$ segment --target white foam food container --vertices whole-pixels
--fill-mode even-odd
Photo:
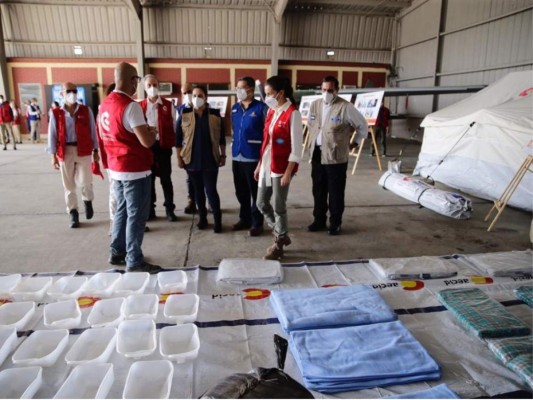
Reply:
[[[20,301],[38,301],[42,299],[53,281],[53,277],[31,277],[27,278],[23,278],[13,290],[11,295],[15,300]]]
[[[161,293],[170,293],[178,291],[185,291],[188,281],[187,275],[185,271],[177,270],[172,271],[165,271],[157,273],[158,279],[158,283]]]
[[[54,364],[68,344],[69,336],[69,331],[66,329],[60,329],[56,330],[40,330],[33,333],[21,344],[12,357],[12,362],[17,365],[34,366],[50,366]]]
[[[160,334],[160,352],[163,357],[167,359],[178,363],[182,363],[193,360],[199,355],[200,343],[197,326],[193,324],[184,324],[182,325],[170,326],[162,328]]]
[[[0,307],[0,327],[15,327],[18,331],[22,330],[33,316],[35,312],[36,308],[36,304],[32,300],[27,302],[20,302],[6,303]]]
[[[158,295],[154,294],[135,294],[127,297],[125,303],[123,312],[125,319],[155,319],[157,315],[159,303],[159,299]]]
[[[113,298],[109,299],[103,299],[96,302],[93,306],[86,322],[94,328],[107,326],[108,327],[117,326],[124,319],[123,314],[123,309],[125,302],[125,298]]]
[[[126,296],[132,294],[142,294],[147,286],[148,285],[150,276],[148,272],[125,272],[121,277],[114,289],[114,295],[121,296]]]
[[[83,332],[65,356],[66,363],[70,365],[75,365],[87,363],[106,363],[109,359],[116,346],[116,328],[112,327],[104,327],[100,328],[88,329]]]
[[[52,284],[47,291],[47,295],[55,299],[61,300],[74,298],[78,298],[82,293],[85,285],[88,280],[88,278],[84,276],[66,276],[62,277]]]
[[[153,353],[157,347],[156,334],[156,326],[154,321],[150,319],[142,319],[138,320],[130,320],[122,321],[118,328],[117,343],[116,347],[119,354],[129,358],[141,358],[149,355]]]
[[[74,368],[54,397],[54,399],[104,399],[109,392],[114,381],[114,371],[113,364],[107,363],[91,363],[89,364],[79,365]]]
[[[42,367],[36,366],[31,367],[13,368],[2,370],[0,374],[0,398],[7,399],[31,399],[42,385]]]
[[[17,331],[15,327],[9,328],[0,328],[0,367],[9,354],[15,349],[17,341]]]
[[[195,294],[182,294],[178,295],[171,295],[167,297],[163,311],[165,317],[173,320],[179,323],[192,322],[196,320],[199,307],[199,296]]]
[[[106,273],[102,272],[94,275],[89,279],[85,286],[84,291],[85,294],[93,296],[106,297],[110,297],[116,285],[120,279],[121,275],[120,273]]]
[[[70,329],[78,327],[81,322],[81,311],[77,299],[72,299],[54,303],[50,303],[44,306],[44,323],[45,327]]]
[[[0,276],[0,296],[9,295],[19,283],[21,279],[21,274],[12,274],[10,275]]]
[[[158,360],[154,361],[138,361],[132,364],[127,376],[123,394],[123,399],[144,399],[148,398],[157,399],[167,399],[170,394],[174,368],[171,362],[164,360]]]

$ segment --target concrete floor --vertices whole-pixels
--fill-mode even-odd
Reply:
[[[488,223],[482,221],[493,203],[468,196],[473,200],[474,214],[471,220],[456,220],[419,207],[380,187],[377,183],[381,174],[377,167],[375,158],[368,157],[366,148],[355,176],[349,175],[346,192],[346,204],[342,236],[331,237],[326,232],[310,233],[305,229],[312,220],[312,204],[310,169],[307,155],[291,185],[289,196],[289,224],[293,244],[288,247],[283,262],[339,260],[366,258],[416,256],[518,250],[530,248],[529,235],[531,214],[517,209],[507,208],[493,232],[487,232]],[[87,222],[81,212],[81,228],[68,229],[69,216],[65,212],[60,174],[51,167],[49,155],[44,152],[45,144],[31,144],[26,141],[15,150],[0,151],[0,273],[88,270],[105,270],[111,267],[107,262],[109,251],[108,182],[95,177],[95,217]],[[161,199],[157,207],[158,219],[147,223],[152,231],[145,235],[143,250],[147,260],[168,268],[195,265],[216,266],[222,258],[245,257],[260,258],[271,243],[271,236],[266,233],[259,237],[249,237],[246,232],[233,232],[230,227],[238,220],[238,208],[234,193],[231,165],[220,169],[218,185],[223,211],[223,234],[214,234],[212,230],[198,231],[194,217],[182,213],[186,203],[185,172],[174,167],[173,180],[179,221],[172,223],[166,221]],[[410,173],[415,166],[421,143],[392,138],[389,143],[389,155],[397,155],[403,147],[402,172]],[[158,199],[164,198],[158,182]],[[385,170],[387,159],[383,159]]]

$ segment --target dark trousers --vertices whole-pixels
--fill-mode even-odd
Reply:
[[[220,201],[219,195],[216,188],[218,175],[218,169],[215,170],[189,171],[189,176],[193,184],[196,203],[200,219],[206,218],[207,214],[206,201],[206,195],[212,210],[215,221],[220,218],[221,214]]]
[[[151,206],[152,210],[155,210],[157,200],[155,186],[156,177],[159,176],[164,195],[164,207],[167,212],[173,211],[175,207],[173,199],[174,195],[173,190],[173,186],[171,178],[172,169],[171,165],[172,149],[162,149],[157,141],[152,147],[152,151],[154,156],[154,163],[152,167],[151,199]]]
[[[330,215],[330,226],[335,227],[342,225],[342,217],[345,205],[344,201],[346,181],[347,163],[325,165],[321,164],[321,151],[320,146],[316,146],[312,156],[312,188],[314,203],[313,215],[316,222],[322,224],[326,224],[328,208]]]
[[[375,136],[378,149],[382,150],[381,154],[385,155],[387,154],[386,149],[386,129],[382,127],[378,126],[375,126],[374,131]],[[373,144],[371,147],[371,154],[375,156],[375,150]]]
[[[186,186],[187,184],[188,194],[188,198],[193,202],[195,202],[194,186],[193,185],[191,177],[190,179],[190,175],[189,171],[187,171]]]
[[[232,170],[236,196],[240,205],[239,220],[247,226],[256,227],[262,227],[263,223],[263,216],[257,207],[256,203],[257,199],[258,183],[254,178],[254,172],[258,162],[252,162],[232,161]]]

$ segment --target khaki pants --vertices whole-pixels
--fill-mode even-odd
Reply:
[[[7,142],[8,139],[9,141],[9,135],[11,136],[12,144],[13,144],[13,148],[16,148],[16,142],[14,137],[12,128],[11,123],[7,122],[5,123],[0,123],[0,131],[1,129],[0,135],[1,143],[4,147],[5,149]]]
[[[80,186],[83,201],[92,201],[94,197],[92,179],[92,172],[91,167],[92,159],[91,155],[81,157],[77,155],[77,146],[67,146],[65,148],[64,160],[60,162],[60,169],[65,195],[65,200],[67,208],[67,213],[74,209],[78,209],[77,192],[77,186]]]
[[[40,120],[30,120],[31,138],[32,142],[36,142],[36,141],[40,143],[40,131],[41,127]]]
[[[12,128],[15,139],[17,144],[22,142],[21,134],[20,125],[12,125]]]

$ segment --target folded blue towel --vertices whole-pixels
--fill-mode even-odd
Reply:
[[[360,325],[397,320],[397,316],[376,290],[368,286],[358,285],[331,288],[298,289],[290,290],[273,290],[269,299],[284,331],[289,332],[294,330],[324,328],[344,326]]]
[[[436,386],[429,389],[420,391],[403,394],[387,396],[386,398],[397,399],[419,399],[417,398],[426,399],[459,399],[460,397],[454,392],[445,384],[441,384]]]
[[[313,330],[291,331],[289,345],[302,374],[304,382],[309,389],[330,393],[414,382],[424,380],[440,380],[440,368],[435,361],[405,327],[400,321],[394,321],[368,325]]]

